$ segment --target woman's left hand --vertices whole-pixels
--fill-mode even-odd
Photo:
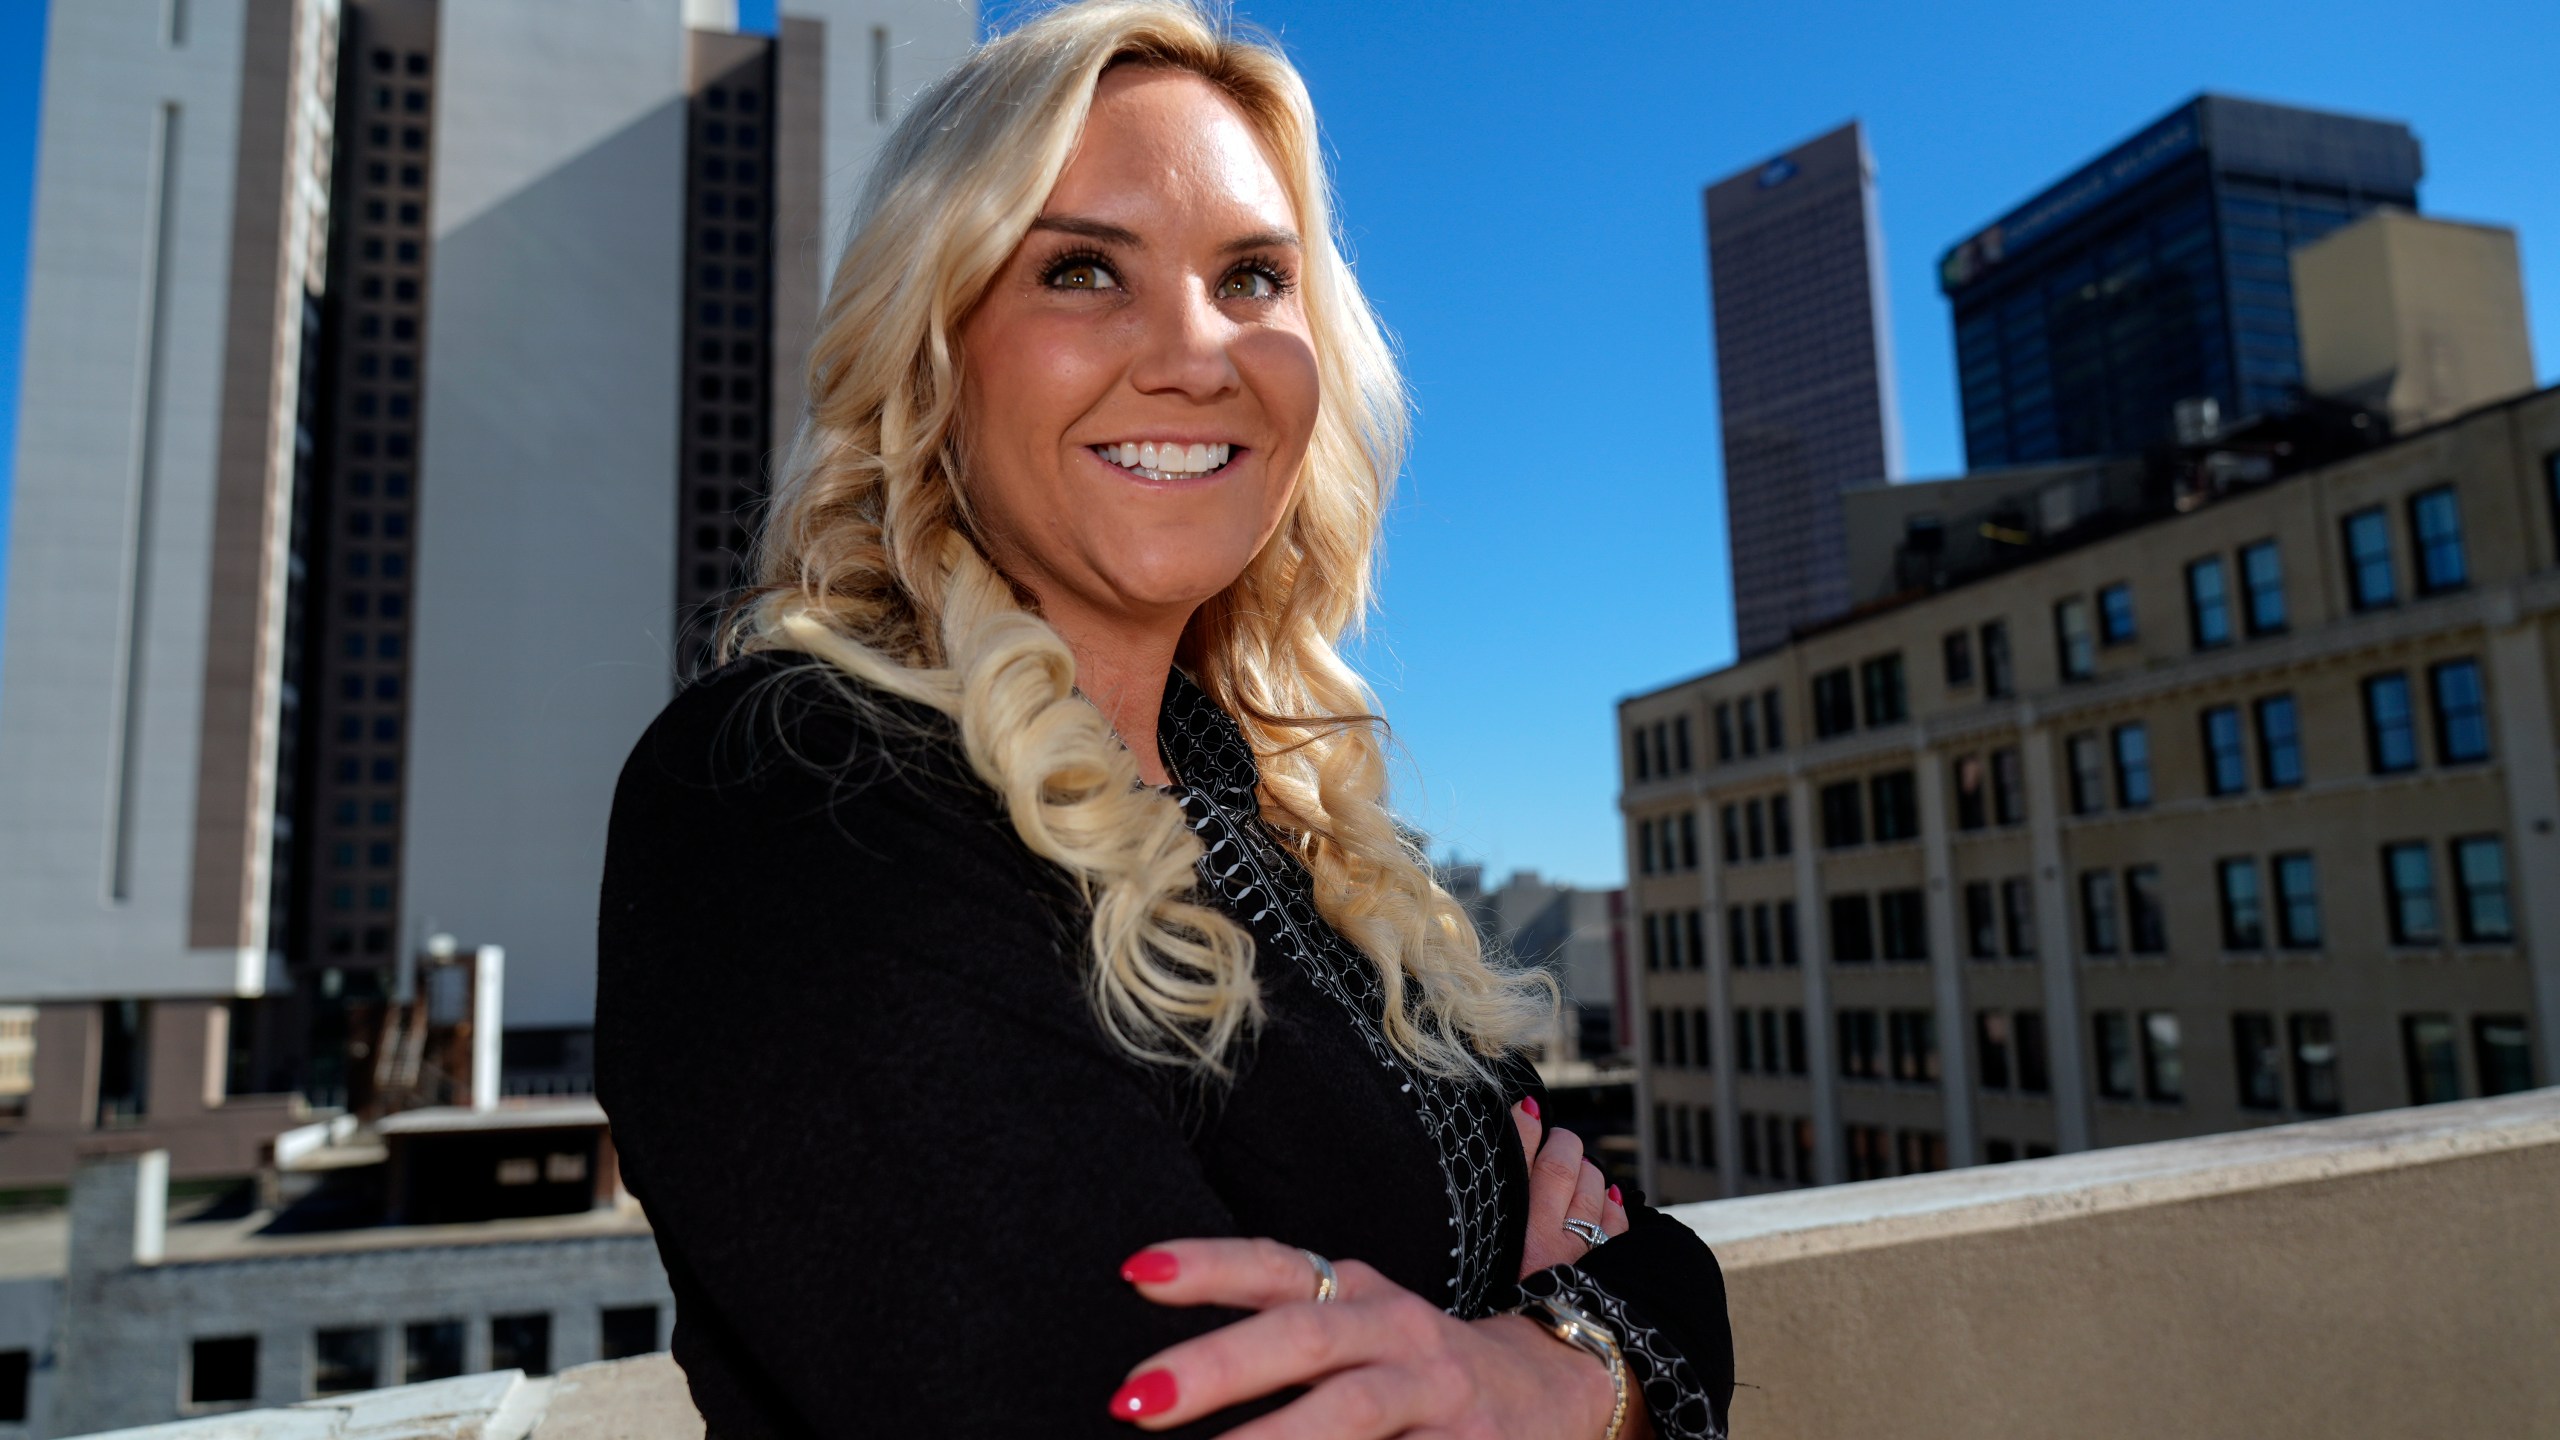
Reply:
[[[1228,1432],[1233,1440],[1376,1440],[1400,1436],[1482,1440],[1590,1440],[1604,1432],[1615,1399],[1605,1366],[1520,1316],[1504,1314],[1473,1322],[1459,1320],[1356,1260],[1334,1261],[1340,1287],[1332,1303],[1314,1304],[1315,1274],[1304,1252],[1270,1239],[1196,1239],[1165,1242],[1134,1258],[1124,1274],[1166,1277],[1132,1281],[1147,1299],[1168,1306],[1222,1305],[1259,1312],[1142,1360],[1110,1402],[1113,1415],[1148,1430],[1170,1428],[1291,1386],[1312,1387],[1283,1409]],[[1651,1435],[1630,1377],[1626,1440]]]

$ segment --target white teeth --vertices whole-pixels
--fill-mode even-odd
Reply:
[[[1206,474],[1225,467],[1232,459],[1233,445],[1224,443],[1196,443],[1121,442],[1093,447],[1100,457],[1126,468],[1157,476]]]

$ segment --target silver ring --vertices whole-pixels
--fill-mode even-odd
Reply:
[[[1597,1247],[1610,1238],[1600,1226],[1592,1222],[1576,1218],[1566,1218],[1562,1223],[1564,1228],[1585,1241],[1589,1245]]]
[[[1313,1267],[1316,1275],[1316,1289],[1313,1299],[1316,1304],[1332,1303],[1336,1298],[1339,1290],[1338,1277],[1334,1267],[1327,1259],[1310,1250],[1301,1249],[1300,1253],[1306,1257]]]

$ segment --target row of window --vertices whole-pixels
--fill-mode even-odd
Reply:
[[[1729,865],[1791,855],[1793,848],[1791,799],[1786,793],[1780,793],[1721,806],[1720,823],[1724,861]]]
[[[1638,857],[1640,872],[1644,874],[1672,873],[1697,869],[1698,849],[1695,812],[1683,811],[1676,815],[1643,820],[1638,823]]]
[[[1654,1140],[1653,1154],[1659,1162],[1710,1169],[1718,1165],[1712,1109],[1682,1104],[1656,1103],[1653,1108]]]
[[[1925,897],[1918,888],[1897,888],[1874,893],[1836,894],[1826,898],[1831,959],[1838,964],[1860,964],[1880,959],[1889,962],[1923,962],[1929,958]]]
[[[1634,778],[1639,781],[1690,773],[1693,767],[1689,717],[1684,714],[1637,727],[1629,747],[1632,758]]]
[[[1934,1087],[1940,1082],[1940,1064],[1934,1015],[1928,1009],[1840,1009],[1834,1015],[1838,1046],[1837,1069],[1842,1078]]]
[[[1737,701],[1718,702],[1713,708],[1716,756],[1719,763],[1758,756],[1764,748],[1773,754],[1785,749],[1785,730],[1780,689],[1770,686],[1755,696],[1746,696]]]
[[[1861,727],[1877,728],[1901,723],[1910,716],[1902,655],[1895,652],[1868,658],[1854,667],[1843,666],[1815,674],[1811,682],[1815,738],[1828,739],[1849,733]]]
[[[1647,971],[1691,969],[1702,969],[1705,963],[1702,912],[1693,908],[1685,911],[1648,912],[1644,919],[1644,959]]]
[[[311,1334],[311,1395],[324,1396],[460,1376],[464,1373],[466,1326],[462,1319],[438,1319],[400,1324],[396,1368],[384,1351],[385,1327],[372,1325],[323,1328]],[[257,1389],[259,1337],[255,1335],[200,1337],[190,1344],[187,1390],[190,1405],[228,1405],[262,1399]],[[532,1376],[551,1374],[553,1316],[547,1311],[489,1317],[490,1370],[520,1369]],[[644,1356],[662,1349],[659,1306],[606,1307],[600,1311],[601,1359],[612,1360]]]
[[[1843,1155],[1846,1177],[1851,1182],[1941,1171],[1948,1168],[1948,1150],[1942,1132],[1904,1128],[1888,1132],[1884,1126],[1851,1123],[1843,1126]]]
[[[1803,1185],[1815,1183],[1813,1125],[1808,1118],[1742,1112],[1739,1117],[1740,1170],[1745,1177]]]

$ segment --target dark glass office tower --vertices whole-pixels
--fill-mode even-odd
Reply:
[[[2207,94],[2192,100],[1944,254],[1940,286],[1953,305],[1968,465],[1974,469],[2136,449],[2172,434],[2177,402],[2210,396],[2226,419],[2281,410],[2298,391],[2301,373],[2286,253],[2381,205],[2416,209],[2420,146],[2407,126]]]
[[[1830,618],[1848,606],[1847,561],[1840,493],[1847,485],[1897,477],[1900,464],[1874,175],[1861,127],[1855,121],[1706,187],[1704,201],[1717,363],[1737,651],[1746,656],[1786,640],[1795,627]]]

